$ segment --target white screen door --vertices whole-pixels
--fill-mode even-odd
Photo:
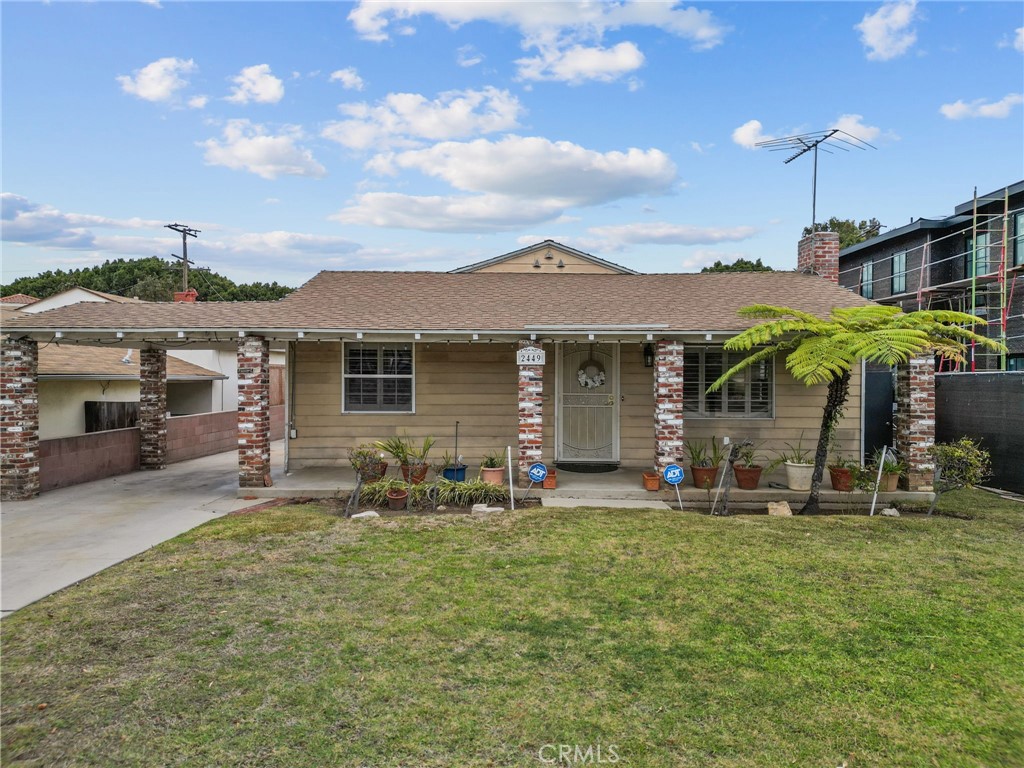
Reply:
[[[617,462],[619,458],[618,431],[619,396],[618,367],[618,344],[560,344],[558,350],[557,454],[556,460],[564,462]]]

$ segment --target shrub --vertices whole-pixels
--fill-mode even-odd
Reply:
[[[935,496],[928,514],[932,514],[937,504],[939,496],[946,491],[977,485],[991,476],[990,453],[969,437],[963,437],[953,443],[938,443],[929,448],[929,454],[935,459],[936,467]]]

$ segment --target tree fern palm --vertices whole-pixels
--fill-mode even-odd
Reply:
[[[862,360],[888,365],[897,365],[918,354],[931,353],[958,362],[964,361],[968,345],[973,343],[995,350],[1002,350],[1002,345],[971,330],[967,326],[986,325],[984,320],[972,315],[953,311],[931,310],[905,313],[897,307],[875,305],[833,309],[826,319],[788,307],[768,305],[752,305],[739,310],[739,316],[763,321],[726,341],[724,349],[752,353],[725,373],[708,388],[708,393],[720,389],[730,378],[763,361],[788,352],[785,364],[791,375],[808,386],[827,383],[828,391],[816,453],[810,495],[801,512],[807,514],[819,513],[819,493],[829,445],[849,392],[850,377],[855,364]]]

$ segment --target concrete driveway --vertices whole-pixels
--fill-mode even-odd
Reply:
[[[138,472],[47,492],[27,502],[5,502],[0,510],[2,560],[0,564],[0,611],[5,615],[228,512],[267,501],[237,499],[237,453],[233,451],[174,464],[161,471]],[[275,455],[280,456],[281,444],[275,443]]]

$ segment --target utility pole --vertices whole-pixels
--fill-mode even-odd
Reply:
[[[201,231],[185,225],[175,223],[170,225],[165,225],[165,228],[178,232],[182,235],[182,246],[183,254],[180,256],[173,254],[170,255],[182,262],[183,291],[188,291],[189,269],[189,265],[195,263],[189,261],[187,251],[187,238],[191,237],[195,238]]]

